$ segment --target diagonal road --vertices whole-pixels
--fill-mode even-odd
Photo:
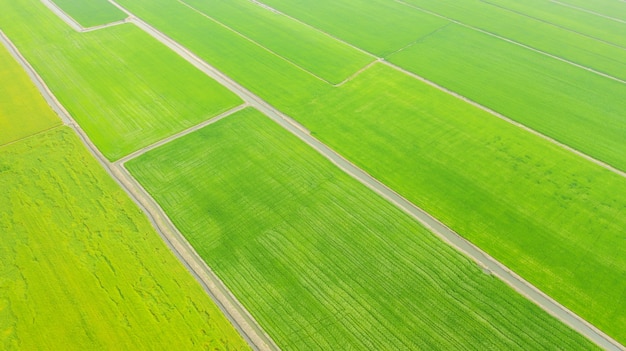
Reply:
[[[113,0],[108,0],[130,16],[130,21],[173,50],[193,65],[238,95],[251,106],[262,112],[277,123],[313,148],[345,172],[407,213],[417,220],[446,242],[472,259],[479,265],[486,269],[543,309],[586,337],[607,350],[626,350],[626,348],[585,320],[551,298],[518,275],[427,213],[358,167],[347,160],[311,135],[306,129],[293,119],[285,115],[239,84],[209,64],[169,37],[132,14]]]

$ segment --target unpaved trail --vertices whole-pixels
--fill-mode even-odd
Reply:
[[[129,196],[146,215],[151,223],[162,239],[179,260],[200,284],[242,336],[254,350],[279,350],[271,338],[267,335],[250,314],[199,256],[165,214],[163,210],[126,170],[121,164],[108,161],[92,142],[87,135],[60,103],[28,62],[19,52],[8,38],[0,30],[0,40],[9,50],[12,55],[23,67],[42,94],[48,103],[59,116],[65,125],[70,126],[77,134],[83,143],[91,153],[100,163],[106,171]],[[203,122],[198,128],[211,123]],[[225,113],[221,118],[227,117]]]
[[[311,135],[308,131],[293,119],[285,115],[239,84],[203,60],[175,41],[140,19],[131,14],[113,0],[108,0],[131,16],[131,21],[155,38],[173,50],[203,72],[238,95],[251,106],[259,110],[328,159],[345,172],[401,209],[427,227],[436,235],[456,249],[472,259],[480,266],[495,275],[518,292],[581,334],[607,350],[626,350],[622,345],[571,311],[554,300],[496,260],[427,213],[370,175],[347,160]],[[398,67],[394,68],[406,72]]]

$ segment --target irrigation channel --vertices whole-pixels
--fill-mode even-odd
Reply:
[[[113,0],[108,1],[130,16],[123,21],[134,24],[167,46],[200,70],[242,98],[247,106],[254,107],[313,148],[345,172],[413,217],[447,243],[473,260],[487,272],[496,276],[543,309],[606,350],[626,350],[624,346],[545,294],[502,264],[421,209],[313,137],[308,130],[291,118],[283,114],[169,37],[135,16]],[[141,154],[211,123],[205,122],[140,150],[114,163],[109,162],[99,151],[80,127],[63,107],[30,65],[5,35],[0,30],[0,40],[24,68],[50,105],[66,124],[74,129],[91,152],[114,179],[131,197],[146,214],[166,244],[199,282],[250,345],[257,350],[280,350],[274,342],[206,264],[167,217],[162,209],[143,188],[122,166],[125,162]],[[377,58],[388,65],[494,114],[491,110],[403,69]],[[542,135],[553,142],[623,176],[625,173]],[[227,117],[242,105],[215,118],[215,120]],[[78,26],[77,31],[92,30]],[[528,128],[530,132],[539,133]]]

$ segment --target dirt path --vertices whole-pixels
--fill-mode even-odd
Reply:
[[[88,136],[59,102],[29,63],[19,52],[8,38],[0,30],[0,40],[9,50],[12,55],[22,66],[45,98],[48,103],[59,116],[65,125],[70,126],[111,177],[119,184],[147,216],[151,223],[163,240],[180,261],[196,279],[225,315],[254,350],[280,350],[273,341],[262,329],[250,314],[232,294],[225,285],[197,254],[192,247],[177,229],[165,214],[163,210],[126,170],[121,164],[109,162],[91,141]],[[185,132],[190,133],[193,128],[201,128],[205,125],[216,122],[216,118],[222,119],[235,112],[236,108],[214,118],[180,133],[163,141],[164,144],[169,139],[179,137]],[[150,148],[159,146],[153,145],[145,148],[144,152]],[[244,104],[237,108],[244,108]]]
[[[610,350],[626,350],[622,345],[548,296],[474,245],[416,206],[368,174],[316,139],[304,128],[298,123],[273,107],[164,34],[136,17],[132,16],[131,21],[184,58],[199,69],[238,95],[251,106],[256,108],[317,151],[355,179],[382,196],[417,220],[446,242],[472,259],[480,266],[496,276],[546,311],[605,349]],[[108,0],[124,10],[128,12],[112,0]]]

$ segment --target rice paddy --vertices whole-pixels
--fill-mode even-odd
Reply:
[[[157,200],[199,253],[259,320],[283,350],[314,349],[485,349],[550,349],[558,346],[570,349],[589,349],[591,345],[459,254],[403,213],[339,170],[303,143],[255,110],[247,109],[130,161],[127,166]],[[519,329],[520,324],[534,327]]]

